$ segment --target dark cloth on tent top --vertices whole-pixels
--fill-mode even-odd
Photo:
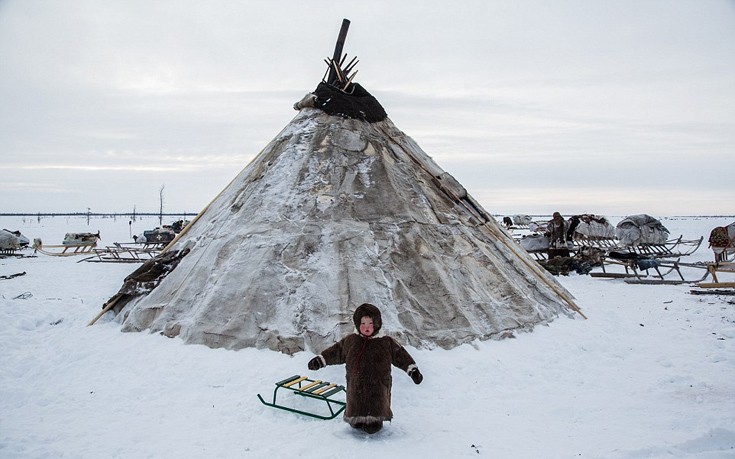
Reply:
[[[384,109],[377,100],[370,93],[357,83],[350,84],[350,94],[342,91],[335,87],[322,82],[313,93],[317,96],[316,107],[331,115],[362,120],[370,122],[377,122],[382,121],[387,118],[387,114]]]

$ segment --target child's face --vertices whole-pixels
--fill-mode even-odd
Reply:
[[[374,331],[373,321],[370,317],[366,316],[361,319],[359,330],[362,335],[368,337],[372,335]]]

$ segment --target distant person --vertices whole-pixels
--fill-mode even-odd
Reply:
[[[409,375],[415,384],[421,384],[423,377],[411,356],[394,338],[386,336],[377,337],[382,325],[381,313],[377,307],[365,302],[357,308],[353,315],[353,321],[359,333],[348,335],[309,361],[308,366],[309,370],[317,370],[327,365],[346,364],[346,388],[347,394],[344,420],[354,428],[373,434],[381,430],[384,421],[390,421],[393,416],[391,409],[391,390],[392,384],[391,365],[398,367]]]
[[[554,212],[552,218],[547,224],[545,233],[549,240],[548,258],[551,260],[555,257],[569,257],[570,255],[568,244],[568,237],[569,223],[563,218],[559,212]]]

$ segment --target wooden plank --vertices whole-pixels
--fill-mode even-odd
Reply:
[[[310,388],[321,383],[323,381],[319,380],[315,380],[305,386],[299,388],[299,390],[304,391],[305,391]]]
[[[729,273],[735,272],[735,262],[719,262],[721,263],[713,264],[709,265],[710,269],[721,272],[731,272]]]
[[[316,395],[320,395],[330,389],[336,386],[336,384],[334,383],[330,383],[324,387],[320,388],[312,393],[314,393]]]
[[[624,278],[639,277],[634,274],[624,273],[590,273],[591,278],[592,277],[611,278]]]
[[[651,279],[625,279],[625,283],[630,284],[636,284],[659,285],[675,285],[688,284],[692,282],[678,280],[673,280]]]
[[[330,383],[325,381],[321,381],[319,384],[305,391],[313,394],[314,393],[318,390],[324,387],[329,385]]]
[[[305,380],[309,377],[306,376],[302,376],[288,383],[282,385],[282,387],[287,388],[295,384]]]
[[[307,390],[305,391],[313,394],[319,389],[330,384],[327,382],[319,382],[321,383]]]
[[[714,283],[700,283],[697,285],[701,288],[735,288],[735,282],[718,282]]]

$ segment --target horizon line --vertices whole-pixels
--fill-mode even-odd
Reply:
[[[97,217],[103,217],[126,216],[135,217],[152,216],[156,217],[161,216],[196,216],[201,212],[98,212],[35,212],[31,213],[19,212],[12,212],[6,213],[0,212],[0,217],[43,217],[66,216]],[[673,218],[677,217],[696,218],[721,218],[726,217],[735,218],[735,214],[713,214],[711,215],[668,215],[660,217],[662,218]],[[513,215],[526,215],[530,217],[545,217],[551,215],[547,213],[524,213],[504,214],[488,213],[494,217],[501,217]],[[568,214],[571,215],[583,215],[581,214]]]

